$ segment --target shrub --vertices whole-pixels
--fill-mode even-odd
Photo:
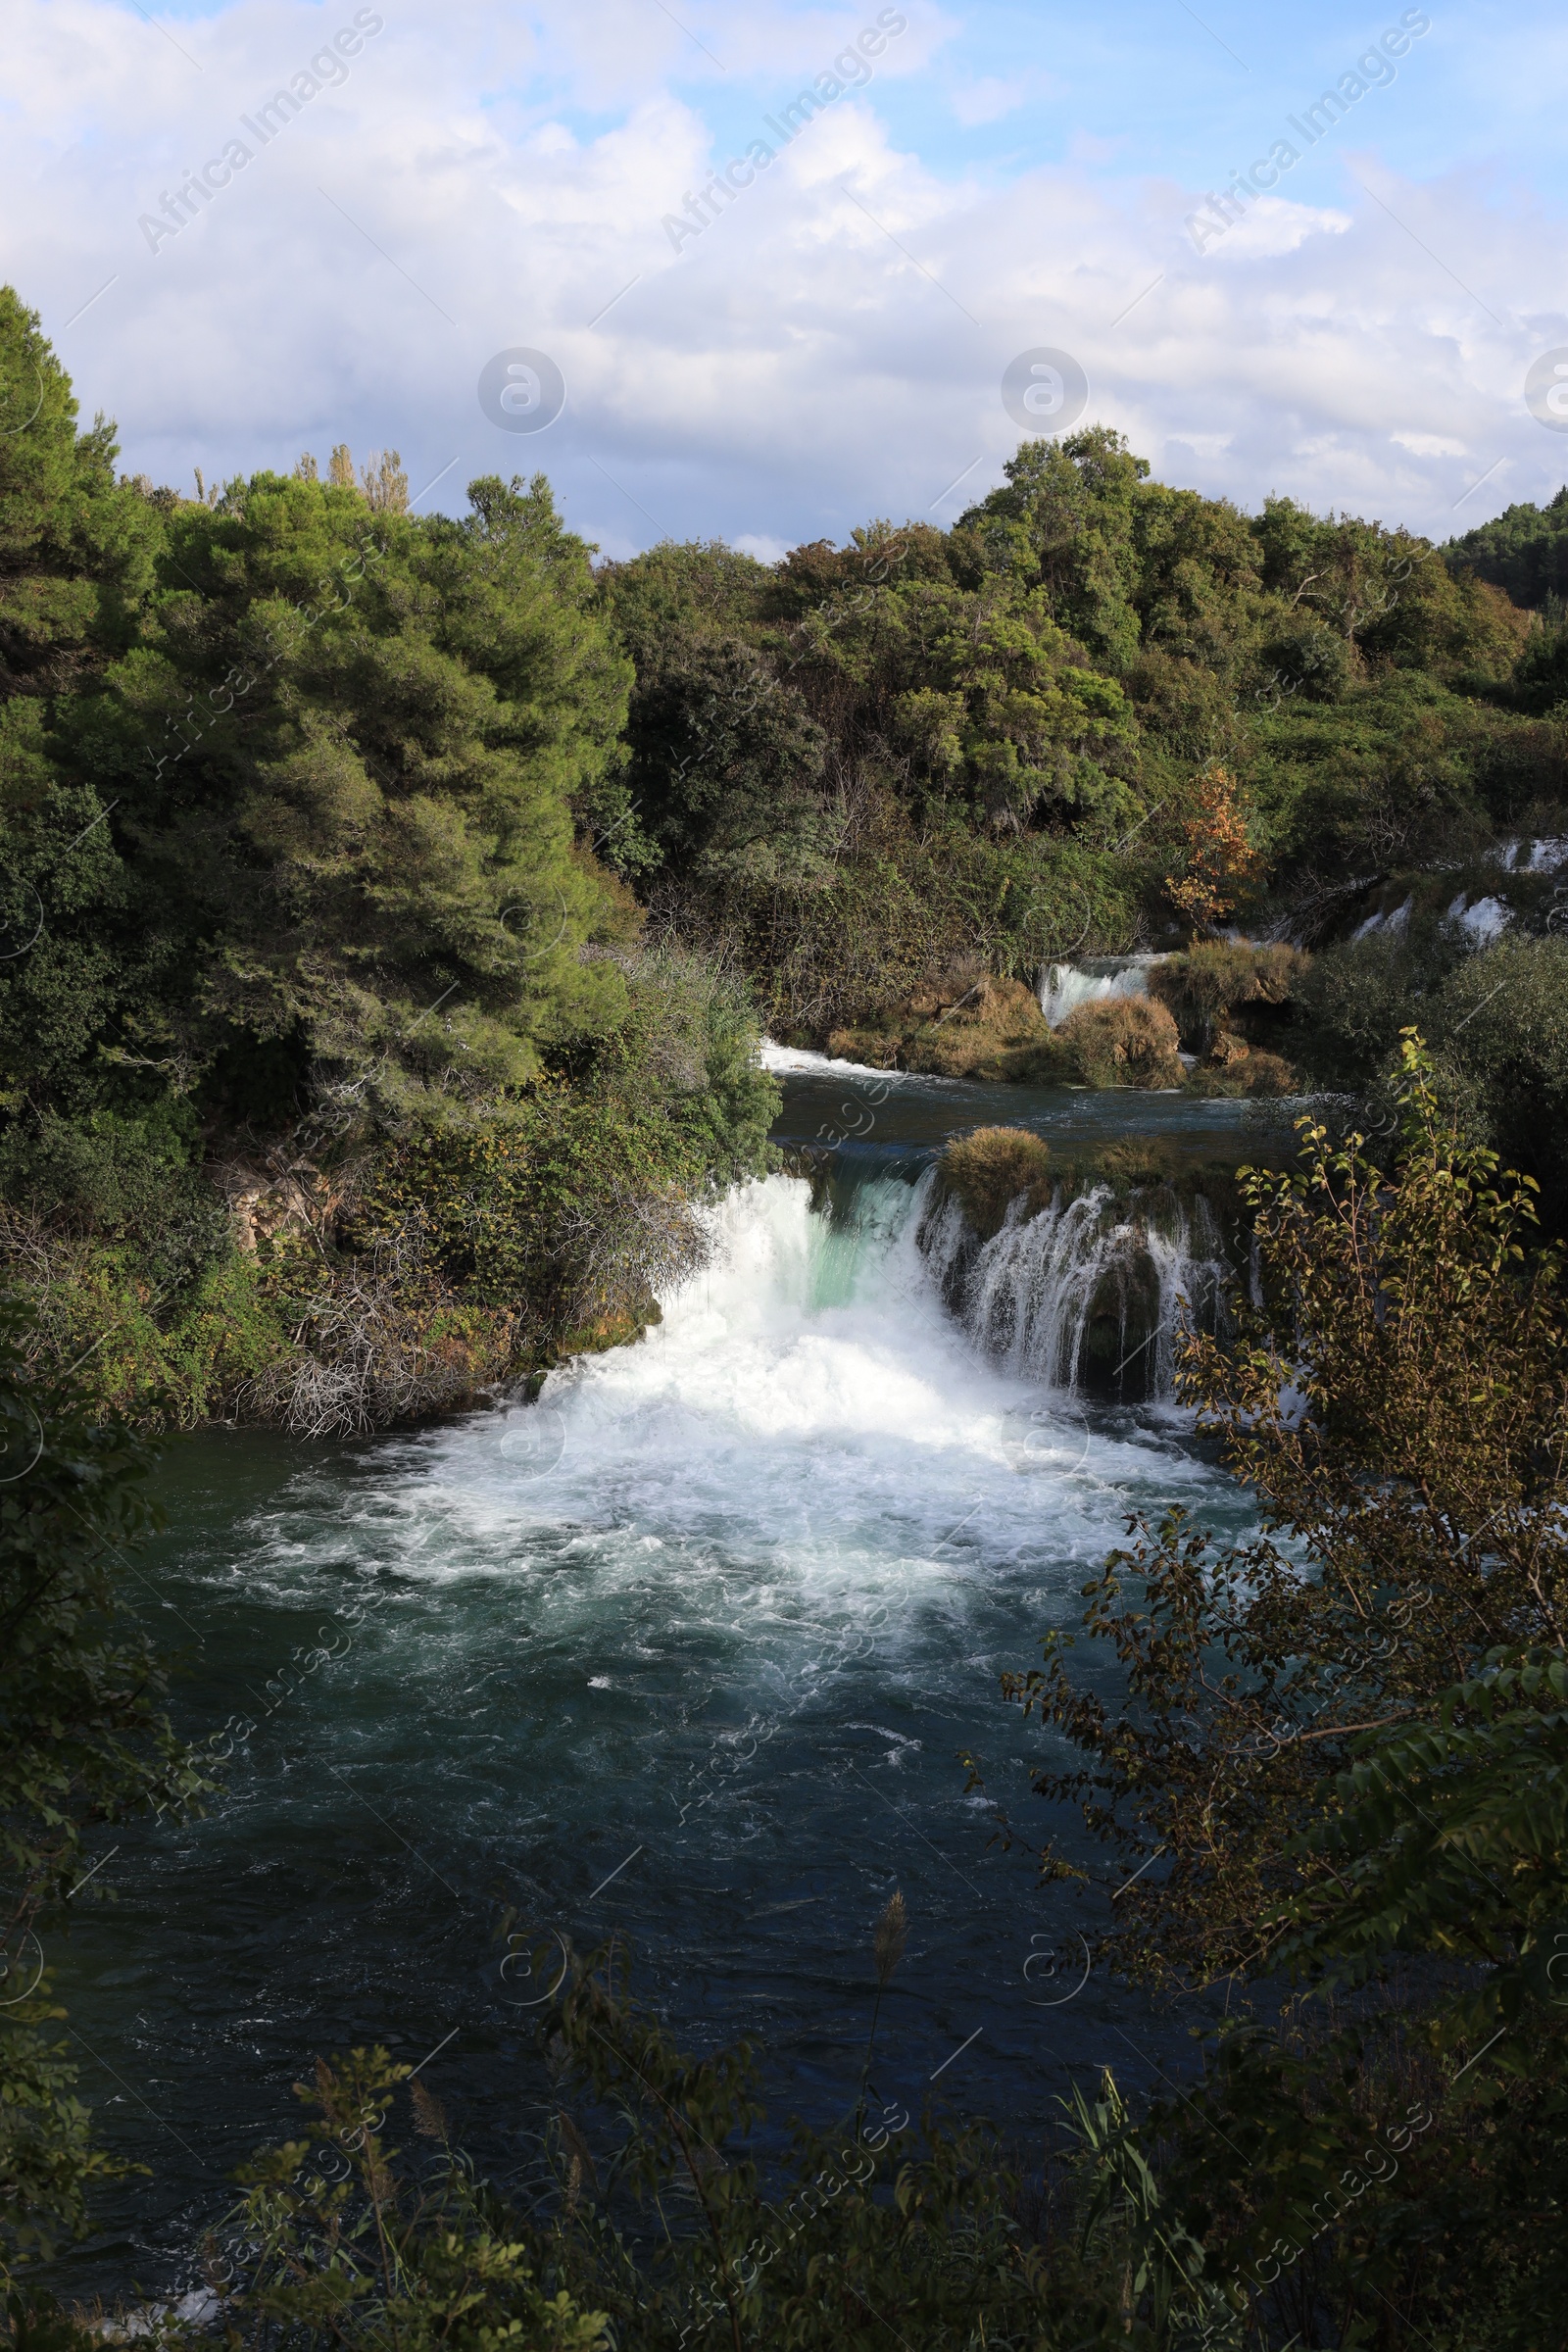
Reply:
[[[1484,952],[1463,958],[1444,979],[1427,1013],[1444,1097],[1476,1134],[1540,1182],[1547,1223],[1560,1227],[1568,1211],[1568,1183],[1563,1148],[1568,1132],[1568,941],[1553,935],[1533,939],[1505,936]]]
[[[91,2144],[88,2114],[74,2094],[74,2073],[66,2044],[48,2031],[66,2016],[49,1998],[45,1944],[63,1921],[65,1902],[86,1884],[85,1840],[92,1828],[183,1805],[208,1786],[164,1714],[165,1664],[122,1605],[117,1584],[120,1561],[157,1520],[138,1489],[152,1457],[121,1420],[93,1418],[80,1381],[40,1380],[24,1363],[14,1307],[0,1312],[0,1846],[7,1891],[0,1968],[7,1993],[0,2005],[0,2288],[11,2286],[17,2270],[85,2228],[85,2188],[117,2168]]]
[[[1186,1073],[1179,1057],[1177,1025],[1166,1006],[1154,1000],[1134,998],[1086,1004],[1076,1008],[1059,1027],[1055,1037],[1086,1084],[1096,1087],[1131,1086],[1151,1089],[1182,1086]]]
[[[1010,1202],[1020,1194],[1032,1195],[1031,1209],[1042,1205],[1049,1182],[1050,1152],[1045,1140],[1025,1129],[990,1126],[949,1144],[940,1162],[944,1187],[960,1200],[968,1222],[983,1241],[992,1237],[1003,1225]]]
[[[1200,943],[1186,954],[1174,955],[1150,967],[1149,991],[1171,1010],[1184,1042],[1197,1051],[1205,1049],[1228,1011],[1238,1005],[1257,1003],[1278,1006],[1292,998],[1311,960],[1289,945],[1254,946],[1247,941]]]

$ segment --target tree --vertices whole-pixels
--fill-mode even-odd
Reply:
[[[39,330],[38,317],[8,287],[0,287],[0,702],[6,723],[0,731],[0,790],[11,783],[12,760],[25,763],[37,741],[37,709],[11,709],[13,698],[48,695],[97,668],[127,642],[137,610],[152,584],[152,562],[161,532],[158,512],[134,485],[116,486],[114,426],[99,416],[90,431],[78,434],[72,384]]]
[[[1355,1135],[1339,1149],[1309,1120],[1297,1172],[1244,1176],[1258,1254],[1261,1302],[1236,1296],[1233,1338],[1192,1336],[1183,1350],[1183,1389],[1225,1462],[1256,1498],[1260,1532],[1225,1544],[1176,1511],[1113,1558],[1087,1592],[1086,1632],[1111,1644],[1127,1675],[1127,1704],[1118,1708],[1072,1678],[1073,1635],[1047,1636],[1044,1667],[1006,1677],[1007,1694],[1071,1742],[1078,1759],[1035,1776],[1039,1794],[1074,1806],[1136,1880],[1120,1898],[1105,1948],[1128,1971],[1177,1985],[1266,1975],[1284,1934],[1283,1903],[1331,1875],[1327,1854],[1293,1842],[1314,1815],[1314,1789],[1348,1763],[1358,1734],[1420,1724],[1445,1689],[1475,1674],[1493,1648],[1560,1647],[1568,1637],[1568,1335],[1556,1249],[1527,1249],[1536,1215],[1529,1184],[1498,1181],[1495,1155],[1463,1143],[1442,1117],[1427,1054],[1407,1032],[1397,1159],[1387,1175]],[[1047,1875],[1084,1877],[1048,1846]]]
[[[1121,434],[1097,425],[1056,440],[1026,440],[1004,467],[1008,483],[960,516],[959,530],[976,534],[988,568],[1020,570],[1029,583],[1044,589],[1052,616],[1114,673],[1128,667],[1138,649],[1141,629],[1135,604],[1139,575],[1136,517],[1140,488],[1150,472],[1148,462],[1133,455]]]
[[[1211,928],[1221,917],[1233,911],[1240,897],[1257,884],[1263,862],[1251,844],[1247,821],[1234,776],[1221,763],[1211,762],[1197,778],[1181,821],[1186,844],[1185,871],[1167,876],[1165,890],[1175,909],[1197,928]]]

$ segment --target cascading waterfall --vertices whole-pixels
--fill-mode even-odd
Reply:
[[[1102,957],[1085,959],[1084,964],[1053,963],[1042,972],[1039,992],[1042,1010],[1049,1025],[1054,1029],[1082,1004],[1148,995],[1148,969],[1159,957],[1147,956],[1132,957]]]
[[[917,1238],[934,1281],[976,1344],[1014,1374],[1074,1394],[1084,1387],[1165,1405],[1175,1402],[1175,1342],[1184,1322],[1210,1327],[1222,1311],[1223,1285],[1232,1271],[1212,1209],[1200,1193],[1188,1201],[1167,1186],[1151,1186],[1120,1197],[1104,1183],[1072,1195],[1058,1185],[1051,1204],[1030,1217],[1020,1196],[999,1233],[979,1243],[956,1198],[942,1198],[932,1172]]]

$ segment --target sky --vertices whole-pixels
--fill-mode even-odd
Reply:
[[[184,487],[349,448],[399,451],[418,512],[462,513],[475,475],[547,472],[569,524],[617,558],[664,538],[723,538],[765,559],[878,517],[949,523],[997,481],[1023,432],[1108,424],[1166,481],[1257,508],[1270,493],[1446,538],[1568,478],[1568,396],[1526,391],[1568,371],[1568,12],[1544,0],[1408,9],[1364,1],[1117,0],[819,6],[754,0],[556,0],[542,8],[461,0],[5,1],[8,67],[0,92],[0,272],[39,314],[83,408],[118,419],[123,468]]]

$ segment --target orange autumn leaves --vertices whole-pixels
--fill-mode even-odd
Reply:
[[[1212,927],[1260,877],[1264,861],[1250,840],[1246,808],[1236,779],[1222,763],[1212,762],[1196,778],[1191,802],[1178,823],[1185,840],[1185,869],[1165,876],[1165,891],[1176,910],[1197,928]]]

